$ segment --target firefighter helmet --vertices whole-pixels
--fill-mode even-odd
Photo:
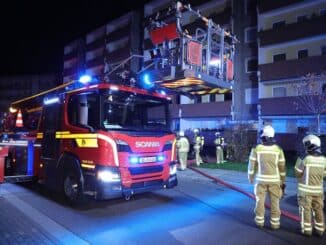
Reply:
[[[199,131],[197,128],[193,130],[194,133],[198,133]]]
[[[180,131],[179,134],[180,137],[183,137],[184,135],[184,131]]]
[[[215,136],[220,136],[221,135],[219,131],[218,130],[215,134]]]
[[[261,134],[261,137],[274,138],[275,134],[275,131],[273,127],[269,125],[268,125],[264,127]]]
[[[306,136],[305,136],[302,141],[305,147],[306,148],[310,150],[311,149],[315,149],[320,147],[321,146],[321,142],[320,138],[315,135],[311,134],[310,134]]]

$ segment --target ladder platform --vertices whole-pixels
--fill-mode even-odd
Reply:
[[[221,79],[196,71],[188,69],[180,72],[174,77],[170,76],[165,77],[160,81],[155,82],[157,86],[163,87],[169,90],[177,93],[186,94],[196,95],[215,94],[222,94],[226,93],[231,92],[232,88],[232,82],[226,82]]]

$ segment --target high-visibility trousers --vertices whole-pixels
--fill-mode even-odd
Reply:
[[[216,149],[216,158],[217,158],[216,162],[217,164],[222,163],[223,163],[224,159],[223,150],[221,146],[217,146]]]
[[[277,229],[280,227],[280,216],[281,214],[279,204],[280,199],[282,195],[282,191],[280,187],[280,184],[267,184],[259,183],[255,185],[256,206],[255,207],[255,221],[258,226],[264,226],[265,216],[265,203],[266,195],[269,195],[270,200],[271,204],[271,208],[270,223],[272,228]]]
[[[187,164],[188,152],[178,152],[179,161],[181,170],[183,170],[187,168]]]
[[[298,196],[299,214],[301,218],[301,231],[303,234],[310,235],[312,234],[312,213],[313,215],[314,228],[319,235],[323,234],[325,229],[324,220],[324,216],[323,209],[324,205],[323,198],[324,200],[323,195],[314,196],[307,195],[303,196]]]

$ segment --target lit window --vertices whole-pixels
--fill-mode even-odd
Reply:
[[[273,97],[285,97],[286,95],[286,88],[284,87],[274,87],[273,90]]]
[[[280,54],[278,54],[273,56],[273,62],[276,62],[286,60],[286,54],[284,53]]]
[[[299,50],[298,53],[298,59],[302,59],[308,57],[308,50],[306,49],[302,50]]]

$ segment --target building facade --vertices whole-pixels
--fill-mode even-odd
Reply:
[[[326,2],[322,0],[316,0],[314,1],[260,1],[258,8],[258,34],[259,38],[258,47],[259,79],[259,94],[260,116],[261,121],[270,123],[275,127],[277,132],[284,133],[291,133],[295,134],[302,128],[315,132],[326,133],[326,79],[325,75],[326,67],[326,29],[324,24],[326,20]],[[309,84],[315,86],[312,92],[309,88]],[[311,99],[315,95],[316,100],[307,99],[308,95]],[[317,119],[319,113],[319,123]]]
[[[251,122],[258,128],[265,123],[272,123],[278,133],[297,133],[300,128],[315,129],[315,114],[299,105],[299,99],[298,85],[307,74],[314,74],[314,79],[319,85],[319,96],[325,89],[325,79],[322,75],[325,71],[325,46],[326,40],[324,23],[325,19],[325,1],[321,0],[310,1],[300,0],[275,1],[263,0],[204,0],[190,1],[192,8],[200,11],[202,15],[206,16],[225,29],[236,35],[240,43],[237,44],[234,62],[234,74],[233,93],[203,95],[191,98],[182,95],[174,96],[171,112],[175,129],[202,128],[221,128],[236,122]],[[121,62],[128,68],[136,72],[146,65],[153,57],[153,53],[157,47],[151,42],[145,20],[159,12],[168,12],[173,1],[167,0],[153,0],[146,4],[143,9],[132,11],[117,19],[107,23],[66,45],[64,49],[64,69],[63,78],[64,82],[75,79],[82,73],[87,73],[100,79],[105,79],[106,75],[115,70]],[[203,25],[194,15],[184,14],[181,19],[182,26],[193,36],[200,35]],[[326,123],[325,112],[320,112],[320,132],[326,132]],[[145,59],[136,58],[141,54]],[[169,22],[170,18],[163,20]]]

